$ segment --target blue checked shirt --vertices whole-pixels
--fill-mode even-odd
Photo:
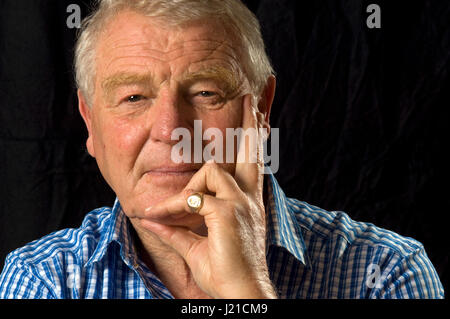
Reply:
[[[330,212],[295,199],[287,198],[272,175],[268,175],[266,179],[268,202],[266,206],[268,232],[267,241],[267,259],[271,278],[280,298],[444,298],[444,291],[437,274],[421,243],[370,224],[353,221],[346,213],[335,211]],[[97,209],[87,214],[80,228],[57,231],[14,251],[8,255],[0,280],[0,298],[174,298],[161,281],[137,258],[130,230],[130,224],[117,199],[112,209],[108,207]]]

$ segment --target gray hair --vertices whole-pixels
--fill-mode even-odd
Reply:
[[[246,75],[254,95],[259,95],[264,88],[268,77],[274,73],[266,52],[261,34],[259,22],[253,13],[239,0],[98,0],[98,8],[83,20],[75,50],[75,65],[76,83],[86,99],[89,106],[91,106],[95,85],[95,73],[96,45],[99,35],[110,19],[123,10],[130,10],[154,18],[158,18],[174,26],[178,26],[188,22],[203,19],[219,18],[229,27],[236,31],[235,35],[241,43],[244,52],[242,69]]]

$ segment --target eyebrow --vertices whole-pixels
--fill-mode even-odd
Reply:
[[[105,96],[109,96],[115,89],[121,86],[132,85],[139,85],[148,87],[153,85],[153,78],[148,74],[140,74],[124,72],[119,72],[108,77],[102,81],[101,86],[104,92]]]
[[[227,68],[219,66],[214,66],[206,68],[193,72],[187,72],[182,76],[182,80],[187,83],[192,82],[204,80],[212,80],[218,82],[226,92],[227,94],[231,94],[235,92],[239,87],[239,81],[237,75]]]
[[[239,87],[239,81],[237,76],[230,70],[224,67],[218,66],[212,66],[192,72],[187,72],[181,76],[181,80],[186,83],[204,80],[212,80],[217,82],[227,94],[235,94]],[[105,97],[109,97],[114,90],[121,86],[134,85],[138,85],[146,87],[153,87],[154,83],[152,76],[149,74],[141,74],[125,72],[120,72],[110,76],[103,80],[101,84]]]

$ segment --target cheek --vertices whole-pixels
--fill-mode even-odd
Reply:
[[[222,146],[222,151],[223,157],[221,161],[223,168],[232,173],[234,169],[234,165],[230,163],[227,157],[227,148],[233,148],[233,153],[228,155],[235,159],[237,155],[237,139],[231,139],[229,142],[227,139],[227,128],[234,129],[241,127],[242,121],[242,109],[239,104],[233,106],[233,108],[226,109],[210,113],[202,118],[203,129],[205,130],[209,128],[219,129],[222,134],[222,140],[217,140],[215,135],[214,138],[216,148],[219,142]],[[207,144],[212,143],[212,141],[206,140],[203,143],[205,148]],[[213,149],[212,145],[210,149]]]
[[[226,108],[213,112],[204,115],[202,119],[204,128],[216,128],[220,129],[224,134],[227,128],[236,128],[241,127],[242,121],[242,109],[238,103],[236,103]]]
[[[139,126],[131,125],[128,122],[120,123],[120,121],[116,121],[119,122],[112,126],[114,127],[111,137],[110,145],[115,145],[115,149],[120,153],[127,154],[132,151],[138,146],[141,139],[142,131]]]
[[[139,123],[132,123],[129,121],[125,121],[118,119],[111,119],[111,118],[101,122],[97,140],[94,142],[97,148],[99,148],[103,156],[103,160],[111,164],[114,163],[125,164],[133,161],[139,152],[141,146],[145,140],[145,134],[144,130]],[[99,151],[96,148],[96,153]]]

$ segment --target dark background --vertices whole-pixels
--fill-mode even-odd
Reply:
[[[280,168],[276,176],[287,194],[328,210],[343,210],[356,220],[371,222],[422,242],[446,289],[448,285],[448,210],[450,205],[448,136],[449,106],[450,7],[448,1],[343,1],[250,0],[245,2],[260,19],[267,48],[277,74],[277,94],[272,110],[271,126],[280,128]],[[53,231],[69,227],[79,227],[85,214],[94,208],[112,205],[114,197],[85,148],[87,133],[78,111],[72,63],[76,29],[69,29],[66,24],[68,4],[79,3],[83,18],[89,11],[89,1],[71,0],[0,0],[0,265],[10,251]],[[366,8],[371,2],[381,6],[381,29],[368,29]]]

